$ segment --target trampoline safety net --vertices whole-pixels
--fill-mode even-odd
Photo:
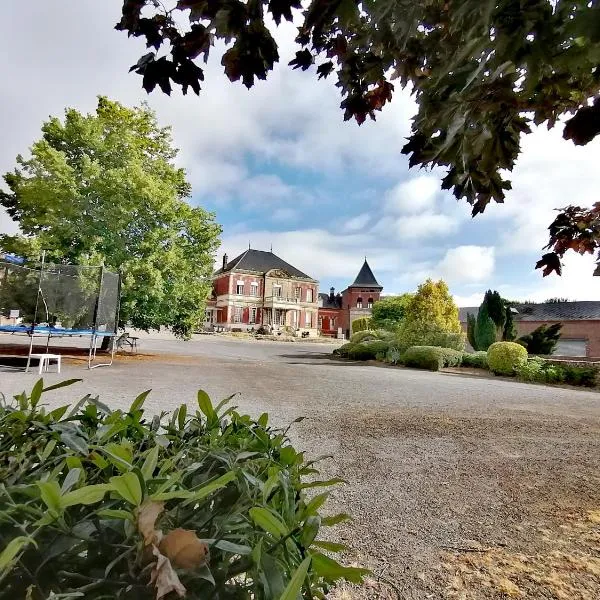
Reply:
[[[110,272],[102,267],[45,263],[34,268],[0,260],[0,326],[43,326],[58,330],[77,330],[93,332],[115,332],[117,328],[120,288],[120,278],[118,274]]]

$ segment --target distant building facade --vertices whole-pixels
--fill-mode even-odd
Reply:
[[[371,315],[372,305],[380,298],[383,288],[377,281],[366,259],[353,283],[336,295],[333,287],[328,294],[318,292],[319,282],[271,252],[250,249],[231,260],[224,254],[221,268],[214,273],[212,295],[207,303],[205,324],[207,328],[244,331],[264,327],[274,331],[287,330],[311,336],[322,335],[334,337],[348,337],[351,332],[351,322],[358,318]]]
[[[563,356],[600,358],[600,301],[567,301],[565,302],[523,303],[515,305],[516,312],[514,318],[519,336],[527,334],[542,325],[550,325],[556,323],[562,323],[561,336],[554,355]],[[466,331],[468,312],[477,317],[479,307],[464,307],[459,310],[460,319],[462,327]]]
[[[373,304],[380,299],[383,288],[377,281],[366,259],[353,283],[336,296],[334,288],[330,288],[330,294],[319,293],[319,327],[321,334],[334,337],[344,337],[348,338],[351,334],[351,326],[353,321],[362,317],[369,317],[372,313]]]
[[[310,335],[318,335],[318,282],[272,253],[253,249],[249,249],[229,262],[227,255],[223,256],[222,268],[213,274],[213,295],[207,306],[206,325],[229,330],[242,330],[257,329],[263,326],[273,330],[290,329],[296,332],[306,332]]]

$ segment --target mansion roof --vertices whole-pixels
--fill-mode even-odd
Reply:
[[[271,252],[249,249],[244,252],[230,261],[222,268],[216,271],[214,275],[219,275],[231,271],[246,271],[263,275],[272,270],[276,270],[283,271],[293,278],[304,279],[314,281],[311,277],[285,261]]]

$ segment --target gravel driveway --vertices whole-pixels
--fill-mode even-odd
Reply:
[[[217,400],[236,391],[241,392],[237,405],[255,416],[267,410],[276,424],[285,424],[299,416],[308,417],[291,430],[295,443],[309,455],[333,454],[335,458],[321,463],[326,476],[340,475],[350,482],[332,493],[329,510],[351,512],[355,521],[337,528],[335,539],[346,541],[351,549],[345,559],[371,567],[377,576],[361,589],[338,589],[335,598],[600,598],[600,416],[600,395],[594,392],[536,386],[509,381],[331,361],[324,355],[332,348],[318,344],[251,342],[202,336],[187,343],[148,337],[141,341],[142,352],[161,356],[125,358],[110,368],[86,371],[79,365],[66,365],[61,376],[49,374],[50,383],[69,377],[83,377],[85,382],[47,395],[51,403],[73,399],[91,391],[111,406],[126,406],[140,390],[154,389],[146,404],[149,410],[169,410],[183,401],[193,404],[196,390],[201,387]],[[31,387],[37,376],[0,370],[0,391],[9,394]]]

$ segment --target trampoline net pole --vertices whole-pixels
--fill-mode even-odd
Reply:
[[[42,250],[41,263],[38,287],[35,305],[33,318],[31,326],[30,335],[30,341],[27,362],[25,372],[29,372],[31,361],[31,357],[33,349],[35,328],[37,321],[37,316],[40,296],[42,295],[42,280],[44,271],[45,261],[45,250]]]

